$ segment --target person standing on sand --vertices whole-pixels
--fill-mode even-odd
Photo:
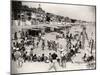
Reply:
[[[56,65],[57,61],[57,57],[58,57],[56,53],[54,53],[50,56],[52,57],[52,61],[49,69],[50,71],[53,67],[56,72],[57,70]]]

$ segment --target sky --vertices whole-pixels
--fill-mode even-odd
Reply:
[[[78,5],[74,5],[62,4],[57,4],[45,3],[41,3],[27,2],[22,2],[23,5],[26,5],[30,7],[34,7],[38,8],[40,3],[40,6],[41,4],[42,9],[46,11],[47,12],[53,13],[57,15],[65,16],[66,18],[66,16],[70,18],[75,19],[87,21],[95,22],[95,7],[93,6],[84,6],[80,5],[82,6]]]

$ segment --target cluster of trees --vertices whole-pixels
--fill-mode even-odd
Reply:
[[[12,10],[11,8],[12,14],[12,19],[16,20],[20,18],[19,15],[23,12],[27,11],[27,15],[31,16],[31,12],[38,13],[39,12],[38,9],[34,8],[29,8],[28,6],[24,5],[23,6],[21,1],[12,1],[11,6]],[[46,11],[40,10],[44,12]]]
[[[50,17],[51,18],[55,16],[56,21],[60,21],[59,22],[61,21],[74,23],[78,20],[74,19],[70,19],[69,17],[59,16],[61,15],[56,15],[52,13],[46,12],[43,10],[41,9],[43,8],[29,8],[28,6],[24,5],[23,6],[21,1],[12,1],[11,5],[12,3],[12,10],[11,8],[12,12],[12,19],[16,20],[21,18],[20,17],[19,15],[23,12],[27,11],[27,15],[30,16],[32,15],[31,12],[35,13],[39,13],[40,11],[40,14],[44,14],[45,14],[45,15],[47,19],[47,21],[50,21]],[[41,12],[42,10],[42,13]]]

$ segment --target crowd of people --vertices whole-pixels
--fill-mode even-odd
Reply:
[[[60,64],[58,65],[64,68],[65,66],[66,68],[66,63],[69,62],[75,63],[74,62],[72,59],[74,57],[78,54],[82,52],[79,50],[85,50],[85,46],[84,48],[85,43],[82,41],[84,41],[87,39],[85,39],[81,40],[80,37],[87,38],[83,36],[84,32],[79,33],[81,34],[74,35],[71,33],[69,32],[65,34],[67,35],[61,34],[63,36],[60,36],[56,35],[56,36],[56,40],[49,39],[45,39],[45,34],[39,33],[41,34],[36,37],[33,36],[28,34],[28,32],[24,33],[23,31],[18,31],[20,32],[15,32],[14,34],[14,38],[12,40],[12,60],[15,61],[19,61],[19,65],[23,66],[22,65],[22,63],[29,62],[43,62],[47,63],[51,62],[52,64],[52,65],[49,69],[49,70],[54,67],[54,68],[56,72],[56,68],[54,64],[56,63]],[[89,47],[91,47],[91,54],[92,55],[88,56],[88,52],[87,54],[86,52],[82,58],[83,61],[86,62],[93,61],[95,59],[92,53],[93,47],[94,42],[93,41],[95,40],[91,39],[89,43]],[[60,43],[56,41],[57,40],[59,39],[65,39],[66,41],[65,40],[66,44],[66,46],[64,49],[63,47]],[[44,53],[40,54],[40,55],[35,52],[38,49],[43,51],[48,50],[48,52],[50,52],[46,54]],[[49,51],[54,51],[53,53]],[[78,36],[78,40],[77,38]],[[89,40],[88,38],[87,41],[88,40]]]

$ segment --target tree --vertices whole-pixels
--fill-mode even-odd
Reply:
[[[74,23],[78,20],[75,19],[71,19],[71,22]]]
[[[12,15],[13,19],[16,19],[14,20],[18,19],[18,15],[21,11],[22,3],[21,1],[13,1],[12,0],[11,5],[12,14],[13,16]]]

